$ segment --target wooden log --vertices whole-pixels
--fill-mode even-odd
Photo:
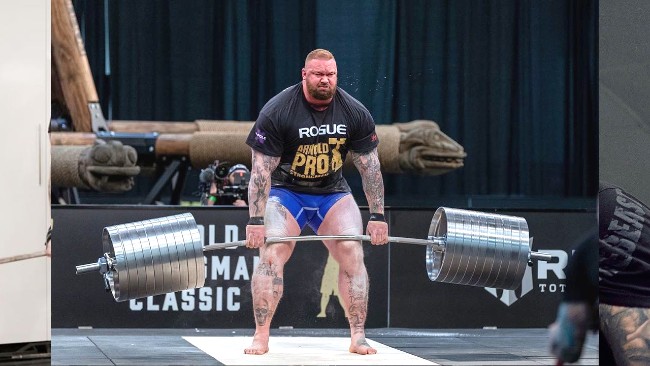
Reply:
[[[52,0],[51,6],[52,40],[52,55],[57,71],[66,105],[70,113],[75,131],[86,132],[92,132],[91,116],[88,105],[91,102],[97,103],[99,99],[94,82],[71,0]]]
[[[183,121],[150,121],[128,120],[114,120],[112,121],[107,121],[110,130],[116,132],[139,133],[148,133],[152,132],[176,134],[182,134],[198,132],[227,132],[240,131],[244,130],[248,131],[253,127],[254,121],[209,120]]]
[[[167,133],[174,134],[190,134],[198,131],[198,125],[194,122],[185,122],[145,121],[137,121],[133,120],[125,121],[119,121],[113,120],[108,123],[110,130],[116,132],[142,133],[157,132],[161,134]]]
[[[51,145],[68,145],[72,146],[79,145],[92,145],[96,139],[96,135],[94,133],[76,132],[50,132],[50,139]]]
[[[190,143],[194,135],[191,133],[186,134],[161,134],[157,139],[155,145],[155,150],[156,156],[177,155],[190,156]]]
[[[160,134],[157,138],[155,144],[155,152],[156,156],[190,156],[190,142],[194,134],[188,134]],[[84,146],[93,145],[97,137],[95,133],[75,132],[50,132],[50,141],[53,146]]]
[[[155,144],[155,152],[156,156],[190,156],[190,142],[194,134],[188,134],[160,134],[157,138]],[[75,132],[50,132],[50,143],[55,146],[63,145],[72,146],[82,146],[93,145],[97,137],[95,133]]]
[[[114,121],[108,123],[111,131],[119,132],[142,133],[153,132],[179,134],[192,133],[201,131],[206,132],[228,132],[244,130],[250,130],[254,122],[253,121],[205,120],[197,120],[193,122],[145,121],[137,121],[133,120],[123,121]]]
[[[247,134],[254,125],[254,121],[244,121],[222,120],[197,120],[196,123],[198,127],[200,132],[235,132],[246,131]]]
[[[54,59],[52,59],[51,66],[51,101],[59,106],[60,110],[63,115],[69,115],[70,113],[66,105],[64,96],[63,91],[61,87],[60,78],[58,74]]]

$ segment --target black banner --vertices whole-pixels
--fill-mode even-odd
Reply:
[[[54,225],[52,268],[52,327],[57,328],[85,326],[119,328],[254,328],[250,282],[258,251],[245,248],[229,249],[206,252],[206,282],[203,288],[118,303],[105,291],[100,274],[75,275],[75,265],[94,262],[102,255],[101,232],[107,226],[188,212],[193,214],[202,233],[205,245],[243,239],[248,215],[247,208],[225,207],[132,206],[53,206]],[[381,246],[364,245],[365,260],[370,279],[370,294],[367,327],[451,328],[504,327],[545,327],[553,321],[565,286],[564,268],[573,248],[591,230],[596,228],[595,212],[577,211],[491,211],[527,218],[534,249],[551,253],[555,259],[549,263],[540,262],[528,270],[520,287],[514,292],[431,282],[427,276],[424,246],[404,244]],[[289,326],[304,328],[347,328],[348,324],[337,296],[338,267],[322,244],[315,242],[297,243],[294,254],[285,267],[284,294],[273,320],[272,327]],[[388,209],[386,213],[391,235],[426,239],[434,210]],[[367,223],[367,210],[362,208],[362,215]],[[302,235],[314,234],[307,228]]]

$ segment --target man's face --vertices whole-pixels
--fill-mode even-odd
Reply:
[[[302,75],[306,83],[308,93],[314,98],[318,100],[327,100],[333,97],[336,90],[337,82],[337,69],[335,59],[327,60],[313,59],[306,64],[302,71]]]

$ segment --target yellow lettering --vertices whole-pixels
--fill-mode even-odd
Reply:
[[[329,166],[329,156],[325,154],[324,154],[317,156],[316,169],[319,175],[320,174],[324,174],[328,172]]]
[[[306,159],[304,174],[308,176],[312,176],[315,175],[316,171],[316,166],[315,168],[316,162],[316,157],[312,156],[307,156]]]
[[[304,165],[306,160],[306,155],[305,155],[302,153],[296,153],[294,160],[292,164],[291,170],[294,171],[295,171],[297,167]]]

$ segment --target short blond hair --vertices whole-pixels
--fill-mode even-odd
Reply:
[[[315,49],[308,54],[305,60],[305,65],[311,60],[315,59],[328,60],[334,59],[334,55],[329,51],[324,49]]]

